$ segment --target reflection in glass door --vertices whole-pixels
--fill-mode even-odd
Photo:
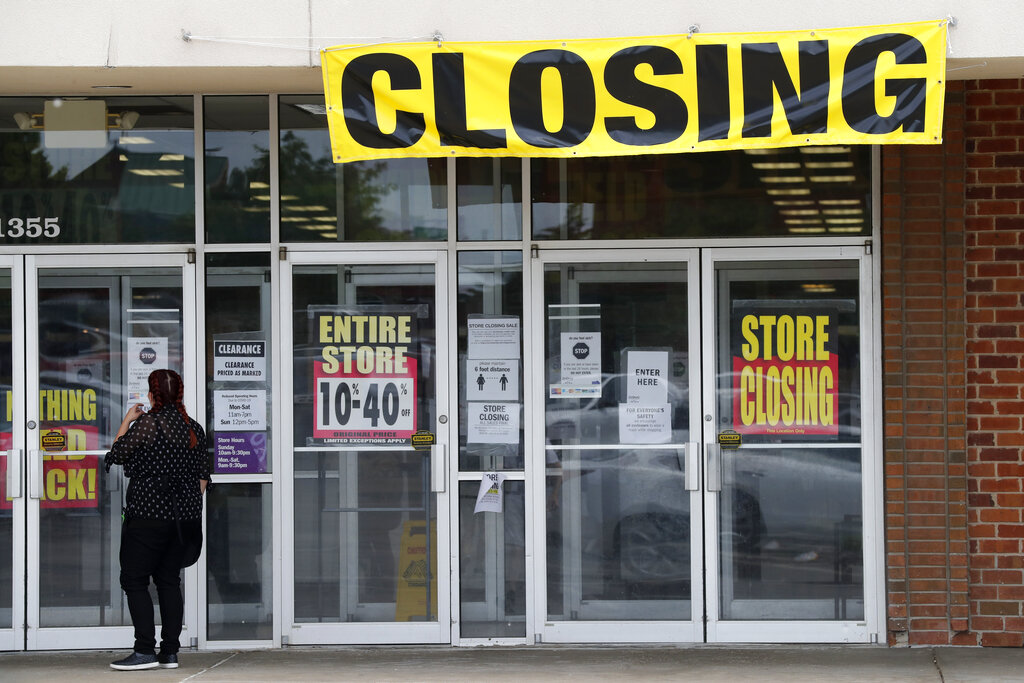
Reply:
[[[118,555],[122,508],[126,483],[119,469],[105,473],[101,463],[129,403],[145,399],[148,373],[166,366],[188,377],[195,376],[192,343],[191,302],[184,296],[183,257],[162,258],[164,265],[123,268],[56,257],[29,257],[28,286],[33,295],[27,311],[29,373],[28,400],[28,495],[31,502],[29,514],[28,599],[28,648],[119,647],[131,642],[131,622],[120,586]],[[186,381],[186,406],[195,411],[195,388]],[[185,639],[195,617],[193,607],[186,619]],[[139,258],[135,261],[160,262],[160,258]]]
[[[700,506],[695,445],[690,426],[696,424],[697,364],[689,349],[696,347],[693,252],[614,252],[543,254],[534,268],[535,282],[543,282],[543,363],[546,572],[543,641],[690,641],[703,639]]]
[[[290,643],[446,642],[449,608],[447,575],[447,515],[443,495],[446,477],[444,454],[447,417],[439,408],[447,381],[445,357],[436,352],[443,344],[447,307],[437,285],[446,281],[442,255],[388,255],[292,255],[288,296],[291,314],[284,344],[293,356],[289,376],[285,378],[285,394],[295,398],[290,414],[292,456],[284,458],[292,476],[291,581],[286,595],[291,612]],[[423,440],[423,448],[413,448],[413,436]]]
[[[854,249],[819,251],[819,259],[799,261],[765,260],[764,251],[705,253],[703,274],[706,292],[714,294],[704,311],[705,376],[715,380],[705,385],[705,442],[708,455],[706,523],[707,539],[717,539],[717,549],[708,547],[708,639],[717,641],[866,642],[870,637],[866,619],[877,625],[877,618],[864,596],[873,594],[865,551],[865,483],[874,459],[866,459],[870,422],[862,419],[862,404],[870,392],[871,375],[862,370],[871,345],[864,293],[867,260]]]

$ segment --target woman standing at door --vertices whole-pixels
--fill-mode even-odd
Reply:
[[[183,603],[179,575],[189,542],[197,531],[201,533],[202,498],[210,477],[204,429],[189,417],[182,402],[183,386],[181,377],[174,371],[164,369],[152,372],[148,377],[150,409],[147,414],[141,404],[133,405],[126,414],[105,461],[105,466],[122,465],[129,480],[120,545],[120,583],[125,592],[135,631],[133,654],[110,665],[116,670],[135,670],[157,668],[176,668],[183,614]],[[160,651],[157,655],[153,607],[148,588],[151,576],[156,586],[162,620]]]

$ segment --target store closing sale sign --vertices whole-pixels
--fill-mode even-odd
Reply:
[[[313,363],[314,399],[313,441],[318,444],[407,444],[416,428],[417,359],[409,353],[418,347],[416,315],[413,311],[340,308],[312,307],[310,311],[310,329],[319,353]]]
[[[851,302],[837,301],[834,308],[826,302],[770,301],[734,301],[732,316],[732,371],[733,429],[741,434],[806,435],[837,435],[839,431],[837,419],[838,409],[839,362],[837,331],[839,308],[846,308]]]
[[[819,144],[935,144],[941,141],[947,21],[940,20],[895,25],[743,34],[696,34],[634,38],[501,42],[346,45],[323,49],[321,57],[333,157],[336,163],[377,158],[459,156],[573,157],[714,151]]]

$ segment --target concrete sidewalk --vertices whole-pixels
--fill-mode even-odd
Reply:
[[[296,648],[255,651],[181,652],[179,669],[126,672],[111,671],[108,663],[127,654],[123,651],[0,653],[0,680],[6,683],[27,681],[72,683],[123,680],[214,682],[289,681],[441,681],[668,680],[734,683],[742,681],[825,681],[829,683],[900,682],[971,682],[1024,681],[1024,649],[938,648],[891,648],[876,646],[705,646],[643,647],[614,646],[594,647],[547,646],[470,648],[420,647]]]

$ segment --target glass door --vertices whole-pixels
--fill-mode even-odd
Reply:
[[[447,338],[446,260],[443,252],[289,253],[284,275],[284,351],[292,359],[284,374],[283,393],[294,401],[284,412],[285,433],[290,434],[284,460],[286,487],[284,506],[293,522],[285,532],[285,641],[290,644],[349,643],[436,643],[450,640],[449,535],[446,452],[448,442],[447,385]]]
[[[26,256],[25,366],[27,370],[25,421],[13,426],[26,431],[27,557],[27,645],[29,649],[107,648],[124,647],[132,642],[131,620],[119,581],[119,549],[122,508],[127,481],[117,467],[106,473],[101,462],[129,404],[145,398],[149,371],[168,366],[186,378],[186,407],[195,414],[197,387],[188,378],[196,377],[193,267],[187,264],[185,255],[134,255],[129,266],[120,265],[127,259],[104,256]],[[184,644],[196,635],[196,605],[186,597],[196,593],[196,569],[187,570]]]
[[[798,260],[789,249],[651,250],[542,250],[532,263],[535,298],[532,346],[544,359],[534,364],[534,463],[543,462],[543,477],[532,477],[538,490],[535,554],[541,587],[534,602],[543,642],[867,642],[880,631],[882,611],[878,578],[880,462],[874,445],[873,421],[862,414],[873,396],[870,259],[860,247],[800,248]]]
[[[543,392],[540,440],[533,450],[544,455],[543,538],[544,575],[535,609],[544,616],[540,630],[543,642],[682,642],[703,640],[702,514],[699,476],[699,340],[696,254],[695,250],[541,251],[533,266],[533,281],[542,289],[543,303],[535,311],[533,346],[545,359],[536,365],[534,385]]]
[[[793,250],[705,250],[703,260],[704,410],[704,443],[707,456],[705,506],[708,641],[728,642],[866,642],[881,629],[879,602],[867,598],[881,594],[875,562],[878,517],[875,491],[881,491],[880,459],[875,451],[870,407],[874,398],[872,366],[876,358],[871,331],[870,259],[859,246],[834,249],[800,249],[795,259]]]
[[[23,262],[22,257],[0,257],[0,651],[19,650],[25,647],[24,633],[25,491],[25,454],[24,431],[13,428],[24,423],[25,402],[20,398],[24,395],[24,365],[14,361],[24,357],[24,335],[16,331],[24,317]]]

